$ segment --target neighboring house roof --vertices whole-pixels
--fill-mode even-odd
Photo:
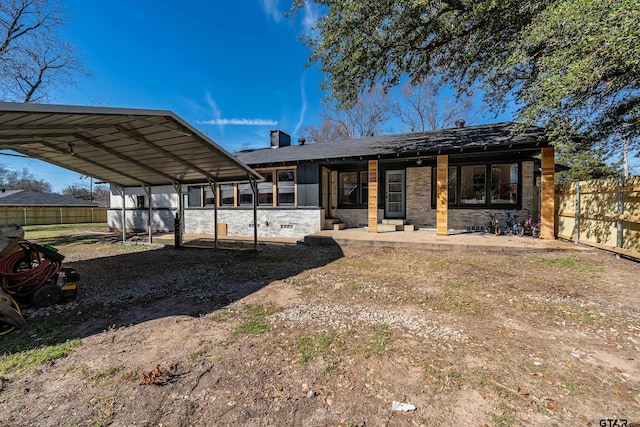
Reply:
[[[379,158],[425,156],[464,151],[478,151],[508,147],[513,148],[527,148],[547,145],[544,128],[538,127],[527,127],[521,132],[516,132],[517,123],[507,122],[487,125],[459,127],[432,131],[389,135],[311,144],[249,150],[234,153],[237,159],[249,165],[329,159],[356,158]]]
[[[99,207],[98,203],[89,202],[89,201],[52,193],[43,193],[26,190],[0,190],[0,206],[45,206],[68,207]]]

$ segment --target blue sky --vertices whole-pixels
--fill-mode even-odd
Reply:
[[[290,9],[290,0],[189,1],[185,2],[152,0],[114,1],[82,0],[61,0],[70,18],[64,34],[91,73],[91,78],[77,78],[76,87],[63,87],[51,102],[61,104],[171,110],[207,135],[218,144],[229,151],[268,146],[270,129],[280,129],[290,134],[295,142],[304,126],[318,124],[322,95],[319,85],[321,78],[316,66],[306,67],[309,51],[297,38],[309,31],[319,12],[315,6],[309,6],[298,12],[295,18],[285,18],[284,13]],[[37,177],[52,183],[55,192],[71,184],[84,185],[88,180],[81,180],[80,175],[34,160],[1,157],[0,162],[11,168],[29,167]],[[474,123],[512,120],[508,112],[498,117],[476,115]]]
[[[269,145],[269,129],[282,129],[296,140],[301,127],[316,123],[320,106],[319,72],[313,67],[307,69],[308,50],[297,38],[308,31],[316,16],[317,9],[309,7],[297,13],[295,19],[283,16],[290,8],[289,0],[192,1],[188,2],[141,0],[130,1],[62,0],[70,19],[64,34],[91,73],[91,78],[77,78],[76,87],[64,87],[50,103],[64,104],[171,110],[203,132],[228,151]],[[8,168],[28,167],[39,177],[52,183],[55,191],[60,191],[69,184],[82,184],[77,173],[62,170],[39,161],[2,157],[0,161]]]

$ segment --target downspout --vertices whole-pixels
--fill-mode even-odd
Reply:
[[[249,180],[252,191],[253,197],[253,218],[254,240],[254,250],[257,250],[257,241],[258,237],[257,226],[257,199],[258,195],[256,179],[254,177],[250,177]]]
[[[218,223],[218,199],[216,191],[216,182],[208,178],[208,183],[212,191],[214,199],[214,248],[217,249],[218,247],[218,231],[217,227]]]

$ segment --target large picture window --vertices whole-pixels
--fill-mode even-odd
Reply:
[[[520,188],[519,177],[519,163],[496,163],[494,164],[449,166],[448,171],[448,206],[455,207],[491,206],[500,207],[513,207],[518,205]],[[436,205],[436,196],[437,189],[436,180],[432,178],[432,208]],[[432,177],[436,176],[436,168],[432,168]]]
[[[460,196],[461,204],[466,205],[486,204],[486,166],[482,165],[483,166],[461,166],[460,187]]]
[[[220,196],[221,201],[220,206],[235,206],[234,188],[234,184],[220,184],[219,188]]]
[[[338,181],[339,203],[342,207],[359,206],[367,205],[368,193],[368,175],[367,171],[350,171],[346,172],[338,172]]]
[[[491,168],[490,201],[491,204],[507,204],[514,205],[517,203],[518,195],[518,164],[494,164]]]

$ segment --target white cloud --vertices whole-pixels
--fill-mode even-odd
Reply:
[[[276,22],[280,23],[285,15],[279,11],[279,0],[261,0],[261,1],[265,14]]]
[[[295,135],[297,135],[300,128],[304,120],[304,116],[307,108],[307,104],[305,86],[305,78],[306,72],[302,75],[300,87],[301,91],[301,96],[302,104],[298,123],[297,123],[293,133]]]
[[[208,91],[207,90],[205,94],[207,105],[208,103],[214,121],[217,120],[221,120],[221,113],[215,102]],[[223,132],[223,128],[221,124],[220,129],[220,131]]]
[[[314,32],[313,28],[320,16],[320,7],[311,2],[305,0],[303,19],[303,25],[305,34],[310,35]]]
[[[227,125],[257,126],[275,126],[279,123],[277,121],[268,119],[247,119],[243,118],[239,119],[235,118],[228,119],[224,118],[217,118],[209,120],[201,121],[197,123],[208,125],[218,125],[222,126]]]

